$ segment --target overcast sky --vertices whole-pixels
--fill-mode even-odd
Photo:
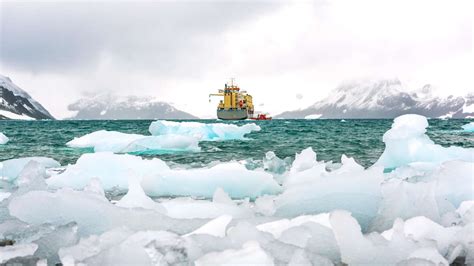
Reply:
[[[123,95],[152,96],[201,117],[214,117],[217,100],[209,103],[207,94],[215,92],[231,77],[235,77],[240,86],[251,93],[259,110],[276,114],[283,111],[301,108],[325,97],[329,91],[344,81],[356,79],[399,78],[407,88],[414,89],[429,83],[437,87],[440,94],[462,94],[473,90],[472,25],[472,1],[397,0],[391,1],[282,1],[232,1],[88,2],[50,2],[0,1],[0,74],[6,75],[40,102],[58,119],[70,116],[67,105],[86,95],[107,92]]]

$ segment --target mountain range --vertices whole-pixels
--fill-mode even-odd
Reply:
[[[330,92],[327,97],[306,108],[292,111],[285,111],[274,118],[289,119],[333,118],[337,119],[348,118],[393,118],[403,114],[412,113],[420,114],[432,118],[474,118],[474,92],[463,96],[455,96],[441,97],[436,95],[432,86],[428,84],[416,90],[408,91],[398,79],[386,79],[384,80],[362,80],[343,83]],[[111,94],[100,94],[81,99],[69,105],[67,109],[75,113],[70,119],[105,119],[197,119],[197,117],[173,107],[171,104],[147,97],[126,96],[122,97]],[[39,103],[26,92],[13,83],[10,78],[0,75],[0,119],[55,119],[52,115]]]
[[[47,119],[54,119],[54,117],[39,103],[35,100],[26,92],[13,83],[11,79],[5,76],[0,75],[0,120],[5,119],[19,119],[24,120]]]
[[[283,112],[275,117],[283,119],[322,118],[334,118],[338,119],[347,118],[393,118],[403,114],[412,113],[419,114],[433,118],[461,118],[474,117],[474,94],[468,94],[464,96],[453,96],[443,97],[435,96],[433,87],[428,84],[417,90],[410,92],[407,91],[398,79],[392,79],[390,80],[380,80],[347,82],[332,90],[329,95],[325,98],[304,109]]]
[[[197,117],[183,111],[179,110],[168,103],[159,101],[149,97],[143,97],[129,96],[121,97],[111,94],[100,94],[90,97],[81,99],[69,105],[67,110],[75,112],[75,115],[69,119],[87,120],[92,119],[106,120],[107,119],[197,119]]]

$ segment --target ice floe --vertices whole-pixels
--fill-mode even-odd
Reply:
[[[9,181],[15,181],[18,177],[21,172],[29,162],[33,161],[37,162],[41,165],[46,168],[51,168],[60,167],[60,163],[53,159],[45,157],[24,157],[26,158],[11,159],[0,162],[0,178]]]
[[[201,141],[216,141],[240,139],[244,139],[244,136],[254,131],[261,131],[260,127],[254,123],[245,124],[241,126],[231,124],[217,123],[182,122],[167,121],[163,120],[157,120],[159,121],[152,122],[149,128],[150,133],[155,136],[168,135],[181,135],[194,137]]]
[[[428,121],[424,116],[412,114],[400,116],[394,119],[391,129],[384,134],[383,138],[386,148],[376,164],[384,166],[386,168],[394,168],[416,162],[430,162],[439,163],[445,161],[457,159],[467,161],[474,161],[474,149],[470,148],[454,147],[443,147],[434,143],[425,133],[428,126]]]
[[[465,131],[470,132],[474,132],[474,122],[471,122],[467,124],[462,126],[462,127],[464,130]]]
[[[151,136],[103,130],[93,132],[80,137],[77,137],[67,143],[67,146],[75,148],[93,148],[95,152],[101,152],[108,151],[117,153],[156,154],[179,152],[200,152],[199,141],[218,141],[239,139],[243,140],[245,135],[253,131],[259,131],[260,127],[253,123],[240,126],[230,124],[216,123],[209,124],[196,122],[176,122],[159,120],[151,123],[149,129]]]
[[[75,165],[71,165],[62,173],[48,179],[48,185],[55,187],[71,187],[77,189],[81,189],[89,183],[92,178],[98,178],[106,190],[116,189],[127,190],[129,181],[128,177],[137,178],[148,196],[190,196],[211,198],[216,190],[221,187],[231,198],[243,198],[247,197],[254,198],[266,194],[275,194],[280,192],[281,188],[271,175],[262,171],[253,171],[246,169],[244,165],[237,163],[224,163],[208,168],[180,170],[170,169],[164,162],[159,159],[146,160],[136,156],[124,154],[103,153],[84,154],[77,161]]]
[[[0,133],[0,145],[5,144],[9,141],[9,138],[1,132]]]
[[[200,151],[197,139],[193,137],[178,135],[150,136],[136,134],[120,133],[122,132],[100,130],[74,139],[67,143],[68,147],[81,148],[93,148],[95,152],[108,151],[118,153],[152,153],[156,154],[163,153],[188,151],[193,152]]]

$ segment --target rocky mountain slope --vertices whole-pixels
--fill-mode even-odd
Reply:
[[[360,81],[343,84],[335,89],[324,99],[304,109],[292,111],[287,111],[275,117],[278,118],[393,118],[403,114],[412,113],[418,114],[433,118],[459,118],[474,117],[474,94],[469,94],[463,97],[459,97],[451,96],[443,98],[434,95],[432,85],[426,85],[418,90],[411,92],[407,92],[398,79],[392,80]]]
[[[20,119],[24,120],[47,119],[54,119],[54,117],[39,103],[35,100],[26,92],[13,83],[11,79],[5,76],[0,75],[0,119]]]
[[[146,97],[136,97],[134,96],[120,97],[110,94],[101,94],[91,97],[81,99],[68,106],[68,110],[75,112],[75,115],[69,119],[101,119],[99,120],[106,119],[196,119],[197,117],[183,111],[177,109],[168,103],[158,101],[154,99]]]

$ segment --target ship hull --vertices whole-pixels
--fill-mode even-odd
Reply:
[[[222,110],[217,110],[217,117],[222,120],[244,120],[248,118],[248,114],[246,109],[231,109],[227,110],[221,109]]]

